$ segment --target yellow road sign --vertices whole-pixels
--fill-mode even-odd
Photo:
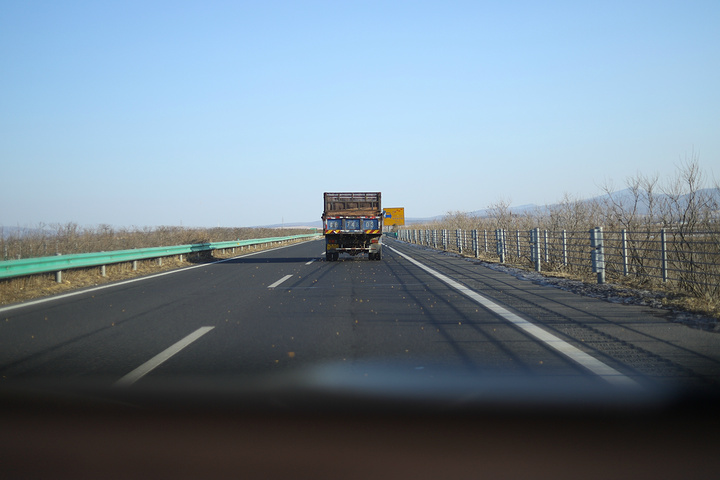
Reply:
[[[397,225],[405,225],[404,211],[404,207],[397,208],[384,208],[384,226]]]

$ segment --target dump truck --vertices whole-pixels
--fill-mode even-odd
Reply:
[[[324,234],[326,245],[326,261],[337,261],[340,253],[355,255],[367,253],[370,260],[381,260],[382,254],[382,245],[381,241],[383,222],[383,216],[380,192],[360,192],[331,193],[325,192],[324,197],[324,211],[322,215]]]

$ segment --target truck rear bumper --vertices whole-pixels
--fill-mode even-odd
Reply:
[[[372,235],[362,234],[360,235],[335,234],[331,235],[326,235],[326,253],[348,253],[352,255],[363,253],[378,254],[382,249],[381,235]]]

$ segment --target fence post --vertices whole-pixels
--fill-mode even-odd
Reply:
[[[624,277],[629,275],[628,259],[627,240],[627,230],[623,229],[621,233],[622,250],[623,272]]]
[[[663,282],[668,282],[668,276],[667,253],[667,241],[666,230],[664,227],[661,231],[661,250],[662,272],[662,278]]]
[[[605,264],[604,255],[603,234],[602,227],[596,227],[590,231],[590,240],[592,249],[591,253],[592,269],[593,272],[597,273],[597,284],[605,284]]]
[[[541,272],[541,268],[542,262],[540,255],[540,228],[536,228],[531,231],[531,258],[534,263],[536,272]]]
[[[501,229],[502,246],[503,262],[505,262],[507,255],[507,250],[508,252],[507,245],[507,233],[506,229]]]
[[[472,238],[474,254],[475,258],[479,258],[479,243],[478,232],[476,229],[472,230]]]
[[[505,246],[504,229],[496,229],[496,248],[497,254],[500,258],[500,263],[505,263]]]
[[[442,243],[443,251],[447,251],[448,237],[447,231],[448,230],[444,229],[442,231]]]
[[[462,230],[457,228],[456,233],[456,244],[459,254],[462,254]]]
[[[520,229],[516,230],[516,240],[517,258],[520,259],[521,257],[521,249],[520,242],[521,240]]]
[[[562,237],[563,259],[563,265],[566,266],[568,265],[568,261],[567,242],[567,232],[566,230],[562,230]]]
[[[548,263],[550,262],[549,251],[549,244],[548,231],[546,228],[544,231],[544,252],[545,262]]]

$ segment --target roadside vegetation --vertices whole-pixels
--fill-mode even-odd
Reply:
[[[154,228],[118,229],[105,225],[94,228],[83,228],[73,223],[48,227],[43,225],[18,231],[14,230],[12,235],[3,236],[0,231],[0,260],[8,260],[57,255],[131,249],[286,236],[313,233],[313,229],[227,228],[203,229],[165,226]],[[216,251],[193,255],[185,255],[181,259],[175,256],[137,262],[137,270],[129,263],[106,265],[104,277],[99,267],[63,271],[62,283],[57,283],[54,274],[41,274],[14,278],[0,281],[0,305],[14,303],[76,289],[108,283],[212,261],[270,248],[266,245],[244,247],[234,253]]]
[[[299,229],[241,228],[212,228],[208,229],[168,226],[137,228],[114,228],[108,224],[90,228],[80,226],[75,223],[68,224],[42,225],[32,228],[15,229],[10,233],[5,233],[0,226],[0,260],[7,260],[72,254],[167,246],[285,236],[309,233],[313,230]]]
[[[606,242],[618,251],[622,230],[626,231],[628,250],[628,274],[618,267],[618,258],[610,258],[606,267],[607,281],[632,288],[665,292],[665,304],[695,312],[720,317],[720,187],[716,181],[711,185],[700,167],[696,155],[681,162],[675,177],[662,180],[656,175],[650,176],[639,173],[626,180],[625,188],[619,191],[611,184],[602,185],[605,195],[593,200],[578,199],[566,194],[559,203],[518,214],[512,211],[509,200],[501,200],[489,206],[484,215],[478,216],[462,212],[449,212],[441,220],[426,224],[415,224],[404,228],[418,230],[448,230],[452,236],[458,229],[486,231],[491,238],[489,251],[480,250],[479,259],[490,262],[500,261],[495,251],[495,231],[503,228],[507,233],[511,252],[515,251],[517,231],[522,237],[522,255],[507,254],[505,264],[528,270],[535,268],[529,254],[528,231],[538,228],[550,238],[550,249],[557,253],[564,230],[566,244],[577,257],[566,264],[555,255],[541,265],[544,274],[589,282],[597,281],[589,266],[589,229],[604,227]],[[673,239],[668,244],[668,258],[676,279],[664,282],[659,276],[659,233],[664,228]],[[448,249],[456,250],[454,236]],[[474,256],[474,252],[464,250],[465,255]]]

